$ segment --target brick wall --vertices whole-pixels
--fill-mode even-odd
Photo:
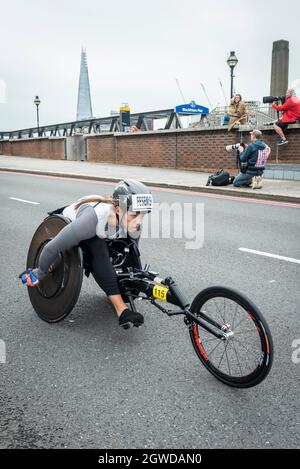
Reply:
[[[230,154],[225,151],[225,146],[236,143],[240,140],[236,132],[231,134],[223,130],[206,130],[195,132],[185,132],[179,135],[177,139],[177,168],[209,172],[214,171],[219,168],[230,169],[234,169],[236,160],[235,153]]]
[[[87,149],[87,159],[90,161],[98,162],[115,163],[116,157],[116,149],[115,151],[116,140],[111,133],[110,135],[105,135],[101,136],[101,139],[93,136],[86,139]]]
[[[11,143],[8,141],[7,141],[3,140],[5,141],[0,141],[0,154],[9,155],[11,155]]]
[[[246,142],[250,141],[249,130],[241,132],[235,131],[229,132],[223,128],[212,130],[184,130],[126,134],[119,133],[87,137],[87,157],[89,161],[93,161],[122,164],[183,169],[210,172],[220,168],[231,170],[235,169],[236,160],[234,154],[228,154],[225,150],[225,146],[239,142],[241,139]],[[295,126],[288,130],[289,145],[277,147],[278,138],[272,129],[262,129],[265,141],[272,149],[269,163],[275,163],[277,158],[279,163],[300,163],[300,126]]]
[[[270,163],[276,163],[276,159],[278,158],[278,163],[289,163],[300,164],[300,125],[296,125],[292,128],[287,130],[285,134],[288,140],[288,145],[281,146],[277,146],[278,139],[271,130],[263,131],[263,138],[265,142],[269,145],[271,149],[271,153],[270,158],[268,161]]]
[[[143,166],[173,168],[175,163],[176,151],[176,134],[167,133],[160,135],[156,133],[150,133],[152,134],[135,135],[136,138],[131,138],[126,135],[124,136],[116,137],[117,141],[117,156],[116,161],[118,164],[133,165],[137,164]]]
[[[41,158],[56,159],[65,159],[65,138],[45,138],[33,139],[19,139],[7,141],[0,141],[0,154],[15,156],[24,156]]]
[[[223,128],[213,130],[205,129],[158,131],[160,132],[143,132],[130,134],[114,133],[86,136],[88,161],[121,164],[183,169],[208,172],[214,171],[221,167],[228,170],[235,170],[235,154],[228,154],[225,150],[225,146],[239,142],[242,138],[245,142],[249,142],[249,130],[241,132],[235,131],[229,132]],[[0,141],[0,153],[7,155],[24,156],[43,158],[60,159],[65,159],[65,138],[40,138],[5,141]],[[287,136],[289,141],[289,145],[277,147],[277,137],[273,129],[263,129],[264,140],[272,149],[270,163],[300,163],[300,125],[296,125],[288,130]]]

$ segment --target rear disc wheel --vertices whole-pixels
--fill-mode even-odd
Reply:
[[[77,301],[81,289],[83,274],[83,269],[82,252],[80,248],[75,247],[58,255],[52,264],[50,273],[41,281],[37,287],[28,287],[28,292],[31,303],[34,309],[40,318],[48,322],[57,322],[63,319],[71,312]],[[39,262],[39,258],[43,249],[47,243],[57,235],[68,223],[67,219],[58,215],[54,215],[45,219],[37,229],[32,239],[29,249],[27,259],[27,268],[36,268]]]

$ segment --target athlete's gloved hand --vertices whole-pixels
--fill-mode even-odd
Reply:
[[[119,318],[119,325],[125,329],[127,329],[131,327],[132,326],[137,327],[141,326],[144,322],[144,318],[142,314],[133,311],[127,308],[122,312],[122,313]]]
[[[39,284],[39,280],[35,273],[32,269],[28,269],[18,276],[21,278],[22,282],[22,283],[28,287],[30,286],[31,287],[37,286]]]

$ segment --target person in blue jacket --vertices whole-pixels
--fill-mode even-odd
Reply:
[[[270,154],[270,149],[266,143],[262,141],[262,132],[256,129],[250,132],[251,138],[251,142],[245,149],[241,146],[239,147],[240,155],[239,157],[241,162],[241,171],[235,179],[233,183],[235,187],[249,186],[255,188],[262,188],[262,176],[264,172],[266,162]]]

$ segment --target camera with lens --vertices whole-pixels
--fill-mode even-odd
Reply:
[[[285,96],[264,96],[263,99],[263,103],[273,104],[271,103],[276,102],[278,103],[281,102],[283,105],[286,99]]]
[[[238,144],[229,145],[228,144],[225,148],[228,153],[234,152],[235,150],[238,154],[240,153],[239,148],[240,146],[244,148],[242,149],[245,149],[245,144],[243,143],[236,143]]]
[[[247,145],[244,143],[236,143],[238,144],[228,145],[225,148],[228,153],[235,153],[236,159],[236,166],[241,172],[245,172],[247,167],[247,163],[245,163],[241,162],[239,157],[240,155],[240,147],[242,147],[244,152],[244,149],[245,151]]]

